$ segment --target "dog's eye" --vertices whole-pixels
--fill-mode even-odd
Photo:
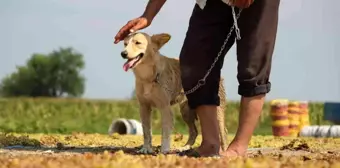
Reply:
[[[125,48],[127,45],[127,43],[124,43]]]
[[[137,45],[141,44],[141,42],[137,41],[134,43]]]

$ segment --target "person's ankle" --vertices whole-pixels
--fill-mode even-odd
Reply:
[[[219,155],[220,147],[220,146],[219,142],[203,142],[199,148],[198,149],[199,152],[201,156],[208,156]]]
[[[248,144],[244,142],[241,142],[237,140],[235,140],[231,142],[227,149],[227,151],[231,151],[235,152],[239,155],[244,155],[246,153],[248,146]]]
[[[217,106],[211,105],[202,105],[198,107],[197,106],[196,110],[201,126],[202,137],[202,141],[201,145],[198,149],[199,153],[203,156],[219,155],[220,143],[219,130],[217,116]]]

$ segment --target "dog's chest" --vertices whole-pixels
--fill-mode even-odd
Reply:
[[[141,95],[145,101],[146,100],[151,106],[156,107],[160,107],[166,105],[168,105],[170,100],[169,99],[169,98],[156,83],[151,83],[153,84],[144,84],[140,87],[141,91]]]
[[[142,89],[142,94],[144,98],[150,100],[152,97],[152,95],[154,91],[154,84],[143,84]]]

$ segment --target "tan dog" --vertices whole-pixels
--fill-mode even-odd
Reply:
[[[158,34],[151,36],[145,33],[137,32],[130,35],[124,39],[124,49],[121,53],[122,57],[127,60],[123,67],[125,71],[132,69],[135,76],[135,84],[136,94],[140,107],[140,114],[143,130],[144,143],[140,153],[153,153],[151,141],[152,137],[151,126],[151,113],[152,107],[158,108],[161,113],[162,136],[161,141],[161,153],[168,153],[170,150],[170,137],[173,127],[173,113],[171,109],[172,104],[173,105],[179,102],[182,116],[189,129],[189,138],[182,150],[190,148],[195,142],[198,133],[195,123],[196,115],[195,111],[190,109],[185,95],[175,93],[180,93],[183,89],[181,84],[179,60],[161,55],[159,52],[160,48],[170,40],[170,34]],[[221,146],[223,150],[226,148],[226,131],[224,124],[224,108],[226,104],[225,92],[222,79],[220,83],[220,87],[221,107],[218,111],[218,116],[220,131]]]

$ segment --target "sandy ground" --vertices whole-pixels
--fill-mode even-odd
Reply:
[[[124,168],[141,168],[160,167],[164,168],[177,167],[187,167],[191,168],[198,167],[206,168],[210,167],[225,168],[227,164],[231,167],[285,167],[283,168],[298,167],[304,168],[311,167],[327,167],[332,168],[340,167],[340,139],[334,138],[321,138],[317,139],[313,138],[306,139],[300,138],[277,138],[266,136],[256,136],[252,139],[250,147],[260,147],[258,148],[249,148],[248,153],[248,158],[239,160],[227,159],[229,158],[216,160],[213,158],[191,158],[183,156],[176,156],[176,151],[168,157],[158,154],[160,147],[160,136],[155,136],[154,143],[154,148],[155,154],[151,155],[145,155],[137,154],[138,147],[142,142],[142,138],[135,136],[115,136],[111,137],[102,135],[92,134],[75,134],[71,135],[36,135],[16,137],[8,135],[2,137],[2,143],[4,147],[0,148],[0,168],[43,168],[47,167],[52,168],[90,168],[94,167],[107,168],[115,167]],[[173,144],[175,149],[185,144],[186,138],[174,138]],[[271,146],[271,148],[264,148],[264,146]]]
[[[64,147],[60,149],[56,148],[43,147],[39,148],[30,147],[16,146],[10,146],[12,147],[0,148],[0,158],[2,154],[3,155],[11,156],[16,157],[14,156],[31,155],[81,155],[88,152],[96,154],[97,153],[103,153],[104,151],[108,151],[113,153],[120,150],[124,151],[124,153],[129,154],[135,155],[136,148],[104,147],[106,146],[100,147]],[[326,150],[321,150],[299,149],[291,149],[269,148],[250,148],[247,153],[248,157],[271,156],[279,156],[292,157],[296,156],[309,157],[313,158],[316,157],[340,157],[340,149]]]

